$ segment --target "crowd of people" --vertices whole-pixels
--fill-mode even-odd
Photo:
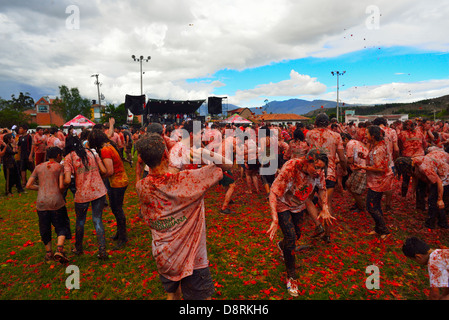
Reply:
[[[395,181],[402,181],[401,196],[413,193],[417,210],[427,210],[426,228],[449,228],[447,217],[449,205],[449,123],[424,119],[397,121],[391,124],[382,116],[370,122],[341,124],[321,112],[313,124],[289,123],[285,125],[255,124],[251,125],[204,123],[197,128],[194,121],[171,124],[151,123],[146,127],[130,130],[126,127],[116,127],[114,119],[77,134],[70,130],[66,135],[54,127],[46,131],[39,127],[32,136],[25,125],[14,128],[15,132],[4,129],[0,135],[0,149],[5,177],[5,194],[10,195],[15,185],[18,193],[28,189],[37,191],[36,209],[38,213],[40,234],[46,250],[45,259],[67,263],[69,259],[64,251],[64,241],[72,237],[65,199],[69,189],[74,195],[76,222],[74,255],[83,254],[83,240],[87,209],[90,205],[98,244],[98,259],[108,259],[102,216],[104,206],[109,205],[117,221],[116,249],[127,244],[126,214],[123,209],[124,196],[131,179],[126,173],[124,162],[132,166],[137,152],[137,160],[134,168],[136,188],[141,208],[139,214],[150,227],[153,239],[152,250],[162,284],[170,299],[209,299],[214,291],[207,258],[204,197],[215,184],[225,186],[225,198],[219,210],[220,214],[233,214],[232,205],[236,182],[244,178],[247,193],[265,194],[270,207],[272,221],[267,232],[272,241],[281,229],[282,239],[276,243],[286,267],[288,292],[293,296],[298,296],[297,277],[294,252],[302,249],[295,244],[301,236],[301,225],[306,217],[316,226],[312,237],[332,242],[332,222],[338,218],[333,207],[334,190],[346,189],[352,197],[355,204],[349,209],[360,212],[365,211],[373,218],[373,234],[384,240],[392,234],[384,220],[383,210],[392,210],[391,201]],[[57,233],[57,248],[54,253],[51,246],[51,225]],[[404,246],[404,254],[412,258],[424,253]],[[440,254],[439,268],[447,268],[444,254]],[[27,180],[27,170],[32,174]]]

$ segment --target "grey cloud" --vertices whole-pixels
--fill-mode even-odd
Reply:
[[[363,48],[364,43],[344,41],[345,29],[355,30],[361,34],[368,34],[372,45],[408,45],[421,46],[428,41],[434,48],[447,46],[442,34],[449,28],[444,1],[428,1],[423,4],[416,0],[398,1],[376,0],[382,14],[380,30],[371,32],[364,25],[367,15],[365,10],[372,0],[352,1],[316,0],[295,1],[291,0],[228,1],[225,6],[222,1],[187,0],[118,1],[114,0],[92,1],[49,0],[35,1],[12,1],[0,0],[0,78],[28,83],[37,82],[43,85],[56,87],[61,84],[80,87],[81,92],[94,95],[96,90],[89,78],[91,73],[100,73],[106,96],[118,98],[132,90],[139,91],[139,65],[130,59],[132,54],[152,57],[151,61],[143,64],[145,90],[176,96],[202,94],[213,91],[214,87],[223,85],[218,83],[199,86],[195,94],[195,87],[184,80],[212,75],[218,70],[227,68],[239,70],[266,65],[274,62],[311,56],[334,56]],[[80,10],[80,29],[68,30],[65,25],[68,15],[65,11],[68,5],[77,5]],[[413,36],[408,36],[410,29],[430,33],[426,35],[414,32]],[[424,19],[421,26],[416,19]],[[261,88],[273,88],[261,84]]]

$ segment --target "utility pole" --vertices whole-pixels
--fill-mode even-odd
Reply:
[[[339,117],[339,76],[345,75],[346,71],[341,71],[343,72],[337,71],[331,71],[331,73],[334,77],[336,74],[337,78],[337,100],[336,111],[337,121],[340,122]]]
[[[105,113],[103,111],[103,108],[101,106],[101,99],[100,88],[101,84],[99,80],[98,79],[99,74],[98,73],[96,74],[91,75],[91,77],[95,77],[96,79],[94,83],[97,87],[98,99],[98,110],[101,114]],[[93,112],[95,113],[95,109]]]

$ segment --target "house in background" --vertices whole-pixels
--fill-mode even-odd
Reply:
[[[386,119],[389,125],[398,120],[403,122],[404,121],[408,120],[409,118],[408,114],[401,114],[379,115],[356,115],[354,110],[346,110],[345,113],[345,123],[349,123],[352,122],[357,125],[360,122],[372,121],[378,117],[382,117]]]
[[[251,109],[244,107],[246,108],[239,108],[231,110],[228,110],[227,113],[228,117],[234,115],[232,114],[237,114],[242,117],[246,119],[250,119],[249,118],[254,116],[256,114],[250,110]]]
[[[52,105],[56,99],[50,99],[47,95],[39,99],[35,104],[35,108],[24,111],[24,112],[31,117],[31,122],[35,123],[39,126],[45,128],[49,128],[53,126],[61,127],[66,121],[62,117],[61,115],[56,112],[52,110]]]
[[[95,121],[93,122],[99,123],[101,118],[104,115],[105,107],[106,106],[96,103],[96,100],[92,100],[91,113],[91,115],[90,120]]]
[[[294,124],[298,122],[308,123],[311,119],[297,114],[268,114],[264,111],[261,115],[255,115],[252,117],[248,118],[248,119],[257,123],[263,122],[275,125],[287,125],[285,124],[290,123]]]

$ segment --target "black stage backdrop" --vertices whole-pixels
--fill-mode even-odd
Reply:
[[[148,124],[150,114],[154,115],[173,114],[171,115],[182,114],[194,114],[197,110],[206,100],[169,100],[149,99],[147,103],[144,111],[143,118],[144,124]]]
[[[144,113],[145,95],[143,95],[135,96],[126,94],[125,97],[125,109],[129,110],[133,115],[141,115]]]
[[[206,100],[187,100],[183,101],[169,100],[163,100],[149,99],[146,106],[147,114],[193,114]]]

